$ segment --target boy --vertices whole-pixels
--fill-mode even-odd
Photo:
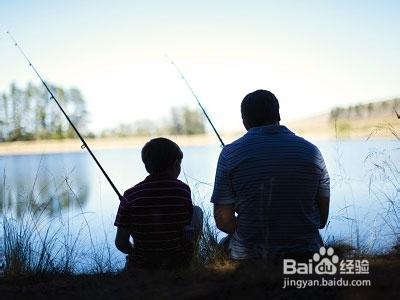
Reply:
[[[177,143],[165,138],[155,138],[146,143],[141,152],[142,160],[149,175],[144,180],[125,192],[120,204],[114,225],[118,227],[115,242],[116,248],[127,255],[127,268],[137,267],[141,268],[162,269],[176,268],[188,264],[194,249],[194,239],[190,229],[194,229],[195,233],[201,232],[203,219],[202,210],[198,206],[193,207],[191,199],[191,192],[189,186],[177,179],[180,173],[183,154]],[[133,246],[128,240],[133,237]]]

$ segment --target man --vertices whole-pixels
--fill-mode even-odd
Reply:
[[[274,94],[265,90],[257,90],[244,98],[241,104],[241,111],[243,124],[247,131],[245,135],[225,147],[221,152],[218,163],[213,194],[211,200],[214,204],[214,217],[218,228],[229,235],[227,241],[231,258],[236,260],[249,259],[272,259],[293,256],[309,256],[323,245],[318,230],[326,225],[329,210],[330,190],[330,179],[323,158],[317,147],[304,139],[297,136],[284,126],[280,125],[279,103]]]

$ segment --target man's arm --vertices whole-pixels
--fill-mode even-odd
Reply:
[[[233,204],[225,204],[227,205],[219,204],[214,204],[214,218],[218,229],[228,234],[232,234],[235,232],[236,228],[236,220],[234,208]]]
[[[330,178],[323,158],[321,152],[317,149],[315,162],[316,160],[317,166],[321,170],[318,189],[316,199],[319,210],[320,217],[320,221],[319,230],[325,227],[327,223],[329,213],[330,195]]]
[[[329,213],[329,209],[330,197],[328,197],[320,195],[320,196],[317,197],[317,201],[319,209],[320,215],[320,224],[319,229],[320,229],[324,228],[327,222]]]
[[[128,230],[126,228],[118,227],[116,236],[115,240],[115,244],[118,250],[128,255],[132,253],[133,249],[133,247],[129,240],[130,239],[130,235]]]

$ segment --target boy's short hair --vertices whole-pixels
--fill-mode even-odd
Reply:
[[[151,174],[157,173],[161,173],[165,171],[174,164],[176,160],[182,160],[183,154],[181,150],[177,144],[169,139],[160,137],[152,139],[146,143],[141,152],[142,161],[145,165],[146,170]]]

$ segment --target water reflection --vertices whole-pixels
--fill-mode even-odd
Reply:
[[[27,213],[35,215],[38,214],[51,218],[57,216],[67,209],[76,209],[83,210],[87,204],[89,192],[89,185],[86,164],[81,154],[80,153],[63,154],[20,156],[6,156],[1,158],[0,165],[2,172],[0,188],[0,213],[20,219]]]

